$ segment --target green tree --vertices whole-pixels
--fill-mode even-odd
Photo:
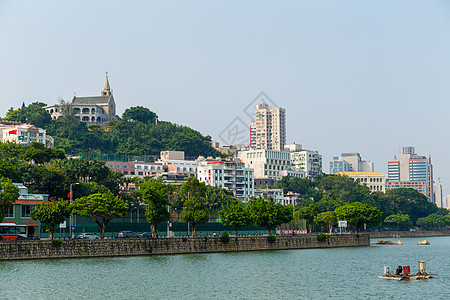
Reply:
[[[314,203],[312,203],[305,207],[302,207],[296,211],[294,213],[294,219],[298,220],[305,219],[310,233],[312,230],[315,226],[315,222],[314,220],[315,216],[319,214],[320,212],[319,207]]]
[[[6,209],[12,205],[19,196],[18,188],[12,183],[11,179],[3,177],[1,178],[0,179],[0,222],[2,222],[5,215],[5,213]]]
[[[107,224],[114,218],[120,218],[125,216],[128,211],[128,207],[126,203],[110,192],[104,194],[99,193],[80,198],[73,201],[71,205],[73,213],[75,213],[83,216],[87,216],[91,217],[98,227],[100,232],[100,238],[103,239]]]
[[[223,203],[222,204],[222,210],[218,212],[221,218],[221,222],[225,225],[228,225],[234,227],[236,234],[236,238],[238,235],[238,228],[249,224],[249,218],[247,212],[244,208],[244,204],[236,199],[230,199]]]
[[[428,216],[429,214],[436,213],[438,209],[436,205],[428,201],[427,197],[416,190],[411,188],[396,188],[398,189],[393,189],[386,192],[386,196],[388,200],[392,205],[394,209],[394,214],[408,214],[412,222],[415,223],[417,219]]]
[[[122,119],[128,121],[138,121],[143,123],[147,123],[154,124],[157,119],[158,118],[156,114],[148,109],[141,106],[136,107],[127,108],[122,116]]]
[[[385,218],[384,223],[389,224],[396,224],[396,227],[398,231],[400,228],[405,229],[409,228],[412,224],[408,214],[394,214],[393,215],[389,215],[389,216]]]
[[[38,220],[46,225],[47,229],[46,230],[49,234],[49,239],[53,241],[54,235],[54,231],[58,225],[64,222],[65,218],[70,217],[71,211],[68,201],[60,199],[60,200],[41,204],[39,208],[31,212],[30,215],[33,219]]]
[[[7,160],[0,158],[0,178],[3,177],[9,178],[13,180],[15,182],[19,182],[23,179],[21,179],[21,175],[17,168],[10,160],[10,159]]]
[[[149,181],[145,183],[141,186],[143,201],[148,205],[145,212],[146,217],[148,221],[151,225],[152,237],[158,237],[157,232],[157,225],[162,222],[170,220],[170,214],[168,210],[170,203],[168,197],[168,190],[166,185],[162,181],[158,181]]]
[[[27,106],[23,106],[15,110],[11,107],[8,111],[4,119],[6,120],[31,124],[41,128],[47,129],[51,124],[52,122],[50,114],[43,108],[47,104],[39,102],[34,102]]]
[[[270,236],[271,232],[271,229],[283,223],[289,222],[292,218],[292,208],[289,206],[285,208],[285,207],[280,204],[275,204],[272,200],[274,199],[270,197],[267,201],[260,197],[250,200],[246,207],[247,213],[252,224],[263,227],[266,227]]]
[[[450,219],[445,216],[434,213],[435,214],[431,214],[426,217],[420,218],[416,221],[416,225],[424,227],[428,229],[440,229],[446,226],[446,225],[450,225],[448,220]]]
[[[447,208],[439,207],[438,208],[436,212],[436,214],[444,216],[449,215],[450,212],[449,211]]]
[[[201,182],[195,177],[189,177],[177,191],[176,190],[173,196],[176,201],[175,208],[181,208],[184,206],[184,202],[191,197],[195,197],[199,199],[205,199],[207,187],[205,183]]]
[[[325,225],[327,228],[329,233],[331,234],[334,227],[337,223],[337,219],[336,214],[334,211],[326,211],[328,212],[323,212],[318,214],[314,219],[314,220],[316,223]]]
[[[348,203],[340,207],[335,210],[336,215],[339,220],[347,220],[353,227],[357,234],[359,231],[359,227],[365,224],[369,226],[378,226],[381,222],[381,212],[377,208],[358,202],[354,202],[352,203]]]
[[[65,159],[65,155],[63,151],[55,149],[45,147],[43,143],[33,143],[25,149],[20,156],[21,159],[28,161],[33,160],[37,164],[47,163],[53,159]]]
[[[197,224],[201,224],[207,222],[209,218],[208,217],[208,210],[206,206],[205,202],[196,197],[191,197],[184,202],[183,211],[181,215],[182,222],[188,222],[192,224],[192,236],[196,238],[196,228]]]

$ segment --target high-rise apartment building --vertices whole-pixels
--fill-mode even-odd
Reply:
[[[286,142],[286,130],[285,109],[280,107],[270,108],[268,104],[256,104],[255,121],[252,121],[250,127],[250,136],[251,148],[256,149],[264,149],[282,151]]]
[[[444,207],[444,200],[442,188],[442,185],[439,178],[437,182],[435,182],[434,187],[435,195],[434,200],[435,198],[435,204],[439,207]]]
[[[415,154],[414,147],[401,147],[399,158],[396,158],[388,162],[388,177],[386,183],[386,191],[391,189],[403,187],[415,189],[427,196],[430,202],[435,203],[435,197],[433,189],[433,168],[431,162],[431,158]]]
[[[362,160],[359,153],[342,153],[340,157],[333,157],[333,161],[330,162],[330,174],[342,172],[374,172],[374,167],[373,162],[366,160]]]

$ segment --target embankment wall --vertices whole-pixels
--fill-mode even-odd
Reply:
[[[230,238],[229,242],[225,244],[218,237],[198,238],[180,238],[136,239],[79,240],[64,241],[62,244],[58,245],[51,241],[0,241],[0,260],[44,259],[67,258],[105,257],[126,256],[159,255],[201,253],[228,252],[293,249],[324,248],[366,246],[370,246],[370,239],[368,233],[359,235],[334,235],[320,242],[317,235],[294,236],[278,236],[276,242],[269,242],[267,237],[248,237]]]

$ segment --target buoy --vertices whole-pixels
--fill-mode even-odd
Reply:
[[[399,240],[395,243],[398,245],[403,245],[402,241],[400,240]]]

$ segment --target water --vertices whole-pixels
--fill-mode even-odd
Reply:
[[[427,246],[414,245],[422,238],[401,238],[404,245],[381,246],[373,245],[369,247],[251,252],[241,253],[226,253],[91,259],[70,259],[0,262],[0,299],[301,299],[410,299],[415,298],[438,299],[450,299],[448,284],[450,280],[450,237],[429,237],[431,245]],[[395,269],[399,265],[410,265],[412,274],[417,272],[417,263],[420,259],[427,262],[427,272],[440,274],[434,279],[417,281],[391,281],[376,278],[383,273],[383,266],[388,265]]]

